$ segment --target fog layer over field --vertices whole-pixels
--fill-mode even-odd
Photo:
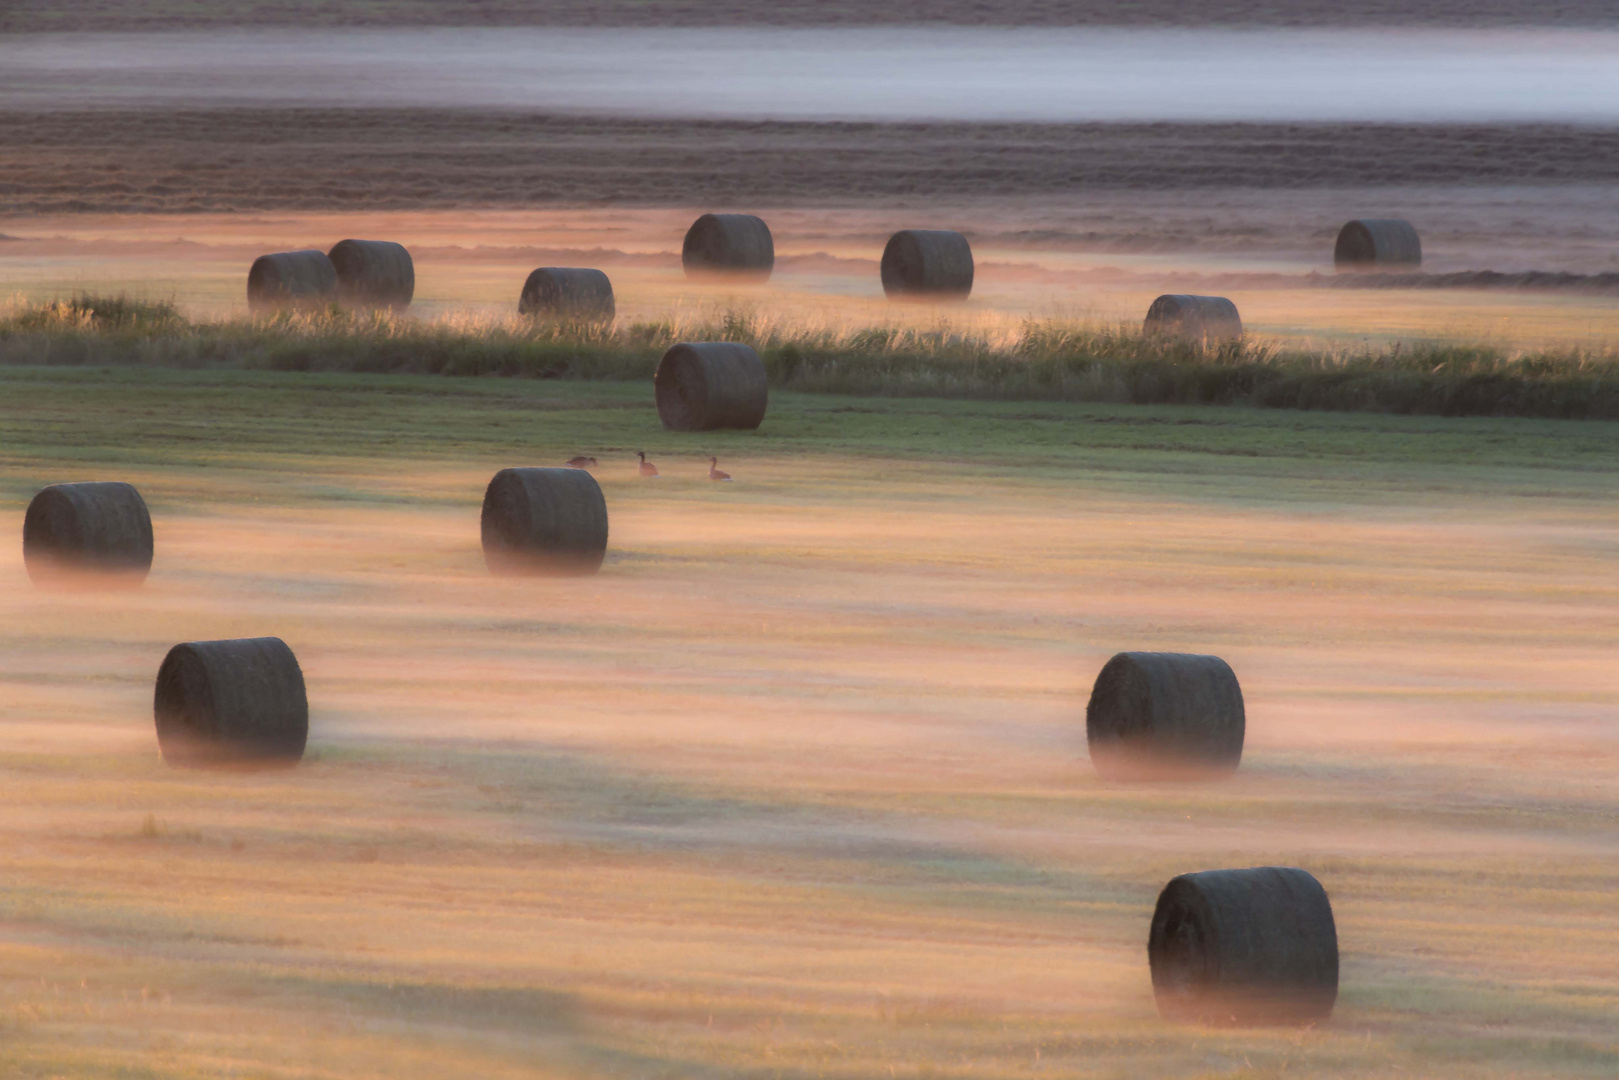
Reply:
[[[1619,31],[1547,30],[1520,32],[962,28],[818,28],[300,30],[14,36],[0,43],[0,109],[146,104],[510,107],[580,113],[669,117],[1026,120],[1338,120],[1614,122],[1619,119]]]

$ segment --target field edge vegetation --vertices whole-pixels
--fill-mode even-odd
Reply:
[[[250,319],[192,320],[169,302],[82,296],[0,310],[0,363],[12,365],[100,366],[122,365],[611,380],[650,380],[661,352],[676,341],[735,340],[757,347],[775,387],[813,393],[982,399],[1216,405],[1428,415],[1619,419],[1619,351],[1574,348],[1518,352],[1495,346],[1437,342],[1344,349],[1292,347],[1251,338],[1216,344],[1145,334],[1134,327],[1029,319],[1011,332],[894,326],[830,327],[779,322],[736,311],[610,325],[521,319],[438,319],[333,310]]]

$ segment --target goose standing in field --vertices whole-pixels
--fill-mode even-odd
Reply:
[[[658,471],[655,465],[647,461],[644,452],[638,452],[639,464],[639,475],[644,478],[647,477],[655,477],[659,475]]]
[[[732,480],[731,475],[717,469],[717,457],[711,457],[710,462],[709,479],[713,481],[728,481]]]
[[[569,467],[577,469],[584,469],[597,466],[597,459],[592,456],[576,455],[568,460],[565,464]]]

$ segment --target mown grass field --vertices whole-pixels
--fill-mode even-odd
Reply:
[[[1609,423],[1061,402],[867,398],[776,391],[760,432],[677,435],[659,429],[646,383],[204,369],[0,366],[0,593],[0,1074],[29,1078],[843,1078],[1611,1076],[1619,1065],[1619,728],[1619,428]],[[1275,862],[1310,868],[1332,895],[1343,952],[1342,995],[1331,1023],[1314,1031],[1224,1031],[1166,1026],[1154,1014],[1144,949],[1155,892],[1179,871]],[[1234,780],[1208,786],[1103,786],[1085,761],[1083,703],[1096,670],[1125,647],[1217,652],[1233,663],[1248,699],[1249,748]],[[175,641],[278,633],[302,660],[313,706],[310,756],[292,773],[222,776],[166,770],[152,737],[151,679]],[[555,462],[594,453],[612,519],[609,559],[595,579],[511,582],[486,575],[476,546],[481,489],[497,467]],[[45,482],[130,479],[152,505],[159,554],[149,583],[135,594],[56,594],[29,587],[16,543],[27,498]],[[636,449],[664,470],[655,482],[634,476]],[[737,482],[702,479],[711,453]]]

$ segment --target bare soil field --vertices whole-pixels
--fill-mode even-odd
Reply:
[[[680,121],[553,116],[481,110],[351,109],[115,110],[0,113],[0,213],[443,208],[605,201],[692,205],[725,202],[840,204],[970,198],[1042,198],[1097,190],[1190,191],[1204,206],[1222,200],[1221,189],[1608,184],[1619,182],[1619,130],[1558,125],[1252,124],[913,124]]]
[[[961,25],[1138,25],[1195,26],[1220,24],[1294,26],[1417,25],[1440,26],[1611,25],[1619,21],[1619,11],[1603,0],[1004,0],[911,0],[880,5],[849,0],[465,0],[447,3],[429,0],[172,0],[11,0],[0,12],[0,29],[37,31],[167,29],[245,25],[747,25],[864,25],[938,23]]]

